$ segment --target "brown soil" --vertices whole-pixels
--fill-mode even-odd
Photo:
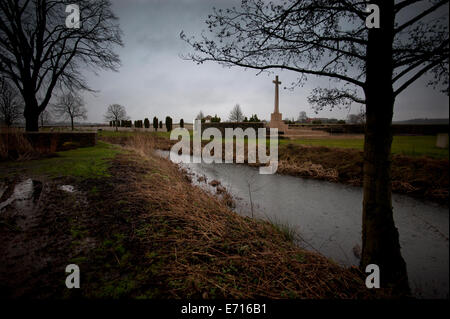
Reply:
[[[32,211],[24,215],[10,210],[2,213],[0,227],[0,257],[0,295],[4,297],[71,298],[75,297],[126,298],[140,297],[151,298],[374,298],[374,292],[365,288],[363,275],[356,268],[345,269],[319,255],[299,248],[285,238],[285,234],[266,222],[241,217],[230,210],[224,200],[214,197],[197,187],[191,185],[187,176],[167,160],[147,154],[145,159],[135,151],[118,154],[110,169],[112,177],[80,181],[69,179],[43,180],[42,191]],[[64,283],[66,276],[65,265],[76,263],[81,269],[81,289],[66,289]],[[72,194],[61,190],[57,187],[64,184],[74,185],[76,191]],[[27,220],[26,227],[19,227],[18,218]]]

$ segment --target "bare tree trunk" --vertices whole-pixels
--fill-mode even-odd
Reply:
[[[363,271],[368,264],[377,264],[380,269],[381,288],[392,288],[397,293],[409,293],[409,289],[406,265],[401,255],[398,231],[394,224],[391,193],[391,156],[392,134],[391,126],[395,99],[391,82],[393,66],[392,50],[394,19],[393,9],[394,1],[377,0],[381,14],[381,28],[369,30],[369,44],[367,50],[367,85],[365,90],[366,98],[366,119],[364,157],[364,186],[362,248],[361,266]]]
[[[74,131],[74,121],[72,116],[71,119],[71,130]]]
[[[39,129],[39,117],[38,104],[36,98],[33,96],[26,99],[25,100],[24,116],[26,121],[26,131],[38,131]]]

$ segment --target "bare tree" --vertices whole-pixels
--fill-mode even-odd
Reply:
[[[22,117],[23,109],[22,102],[18,93],[16,89],[4,78],[0,78],[0,117],[8,128],[14,124]]]
[[[0,5],[0,71],[16,85],[23,98],[25,107],[26,131],[38,131],[38,115],[44,111],[48,104],[56,87],[72,90],[78,89],[90,90],[84,78],[81,74],[80,69],[105,69],[116,70],[120,63],[119,56],[112,51],[113,45],[122,45],[121,34],[116,18],[110,9],[111,3],[107,0],[80,0],[76,2],[78,6],[81,19],[79,28],[66,26],[65,22],[67,18],[71,18],[66,11],[67,6],[71,1],[59,0],[1,0]]]
[[[50,112],[48,108],[47,108],[39,114],[39,120],[40,126],[41,128],[45,126],[45,125],[49,125],[52,120],[51,112]]]
[[[229,115],[229,121],[232,122],[242,122],[244,118],[244,117],[243,113],[239,104],[236,104],[231,111]]]
[[[106,121],[114,121],[114,124],[116,128],[116,131],[118,131],[119,122],[123,120],[124,120],[128,119],[125,108],[124,106],[117,104],[113,104],[108,106],[107,110],[104,117]]]
[[[60,118],[62,117],[66,120],[71,120],[71,126],[72,132],[74,129],[74,119],[80,119],[87,120],[87,111],[84,105],[84,101],[83,101],[82,97],[75,93],[66,93],[57,98],[57,103],[53,107],[56,115]]]
[[[361,111],[357,114],[349,114],[347,118],[348,123],[351,124],[364,124],[365,122],[365,113],[361,108]]]
[[[308,119],[307,113],[305,111],[301,111],[299,114],[298,118],[298,122],[302,123],[306,123],[306,122]]]
[[[448,62],[449,44],[448,21],[448,0],[421,1],[417,0],[370,0],[375,9],[369,10],[367,1],[349,0],[289,0],[281,2],[267,2],[256,0],[242,1],[241,8],[215,9],[206,22],[214,38],[203,35],[200,41],[181,32],[180,37],[191,44],[195,52],[185,57],[199,63],[215,61],[226,66],[238,66],[263,71],[275,69],[290,70],[299,74],[298,84],[304,83],[308,76],[319,76],[334,80],[335,88],[316,88],[308,101],[317,109],[355,103],[366,104],[366,116],[364,158],[364,187],[361,270],[365,270],[367,265],[376,264],[380,267],[382,287],[395,287],[400,291],[409,291],[406,265],[400,252],[399,235],[393,219],[391,191],[391,156],[393,107],[397,96],[402,93],[413,83],[427,73],[431,79],[430,84],[435,87],[442,86],[448,94]]]
[[[203,120],[205,118],[204,114],[200,109],[200,111],[196,117],[196,120]]]
[[[347,117],[347,123],[350,124],[359,124],[359,118],[357,114],[349,114]]]

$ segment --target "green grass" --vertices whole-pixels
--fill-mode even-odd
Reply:
[[[57,152],[55,157],[48,158],[23,162],[8,162],[0,165],[0,176],[3,167],[6,167],[6,172],[13,172],[19,170],[24,171],[36,175],[46,175],[52,177],[69,176],[82,179],[87,178],[99,178],[109,176],[108,171],[110,161],[120,150],[115,146],[99,141],[96,146],[75,149],[61,152]]]
[[[427,156],[435,158],[449,158],[449,149],[441,149],[436,147],[436,136],[394,136],[391,153],[417,157],[422,156]],[[316,146],[321,146],[337,148],[349,148],[363,150],[364,146],[364,139],[298,139],[294,140],[280,140],[280,145],[292,143],[297,144]]]
[[[104,131],[99,131],[98,134],[99,137],[126,137],[134,135],[136,133],[133,131],[124,131],[106,130],[102,130]]]
[[[162,132],[157,131],[159,132],[151,132],[151,134],[153,134],[157,136],[166,138],[170,138],[170,134],[171,134],[170,132],[166,132],[160,131]]]
[[[362,150],[364,146],[364,139],[291,139],[279,140],[280,145],[295,144],[307,145],[314,146],[321,146],[339,148],[347,148],[358,149]]]
[[[293,242],[298,238],[298,234],[296,230],[287,222],[283,222],[275,218],[270,218],[266,216],[266,217],[273,228],[283,236],[285,240],[289,242]]]

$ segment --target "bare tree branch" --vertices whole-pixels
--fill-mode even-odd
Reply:
[[[121,32],[117,23],[117,19],[111,10],[111,4],[109,0],[81,0],[77,1],[80,10],[81,28],[69,28],[65,26],[66,14],[65,7],[73,2],[66,0],[5,0],[0,2],[0,71],[15,84],[23,97],[25,105],[25,116],[27,120],[27,129],[30,129],[28,122],[34,122],[32,129],[36,128],[38,114],[44,110],[50,101],[55,88],[72,90],[91,90],[87,84],[79,68],[95,71],[100,69],[116,71],[120,64],[119,56],[113,51],[114,46],[122,46]]]
[[[18,120],[22,118],[23,114],[23,104],[17,91],[5,78],[1,77],[0,80],[0,118],[4,123],[8,128],[19,121]]]
[[[449,0],[442,0],[437,3],[433,6],[426,10],[421,13],[403,24],[395,29],[395,33],[398,33],[402,31],[410,26],[414,25],[414,24],[422,19],[428,15],[434,12],[444,5],[449,3]]]

